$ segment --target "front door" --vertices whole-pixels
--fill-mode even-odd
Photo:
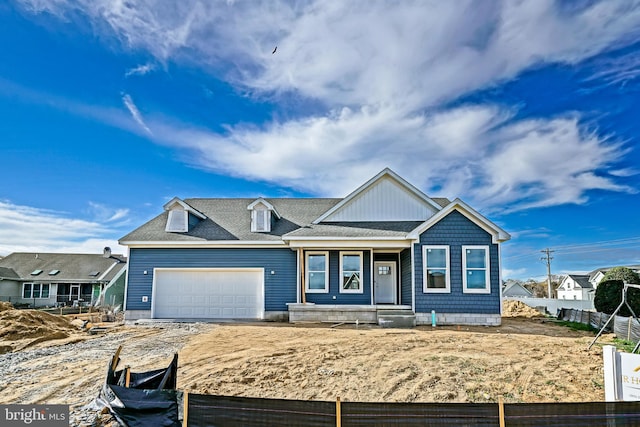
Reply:
[[[70,289],[70,293],[69,300],[72,301],[76,301],[80,299],[80,285],[71,285]]]
[[[374,263],[374,284],[375,288],[374,299],[376,304],[396,304],[397,300],[396,295],[396,263],[389,261],[380,261]]]

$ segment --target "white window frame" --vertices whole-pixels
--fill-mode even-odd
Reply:
[[[467,246],[462,246],[462,271],[463,291],[464,293],[487,294],[491,294],[490,269],[490,247],[486,245],[471,245]],[[477,270],[481,270],[476,268],[467,268],[466,258],[466,254],[468,249],[485,249],[485,281],[486,287],[482,289],[477,289],[473,288],[469,289],[467,286],[467,271],[470,270],[472,271]]]
[[[363,277],[364,270],[363,269],[363,251],[341,251],[339,254],[340,265],[339,274],[339,279],[340,293],[359,294],[363,293],[364,282]],[[343,255],[358,255],[360,258],[359,272],[360,276],[360,285],[359,289],[343,289]]]
[[[35,283],[24,283],[22,289],[22,299],[46,299],[50,297],[51,293],[51,289],[50,284],[46,283],[47,284]],[[30,297],[25,297],[25,289],[27,285],[30,287]],[[47,287],[48,291],[48,295],[45,297],[42,296],[42,292],[45,286]],[[38,297],[34,296],[36,291],[36,285],[38,288]]]
[[[171,209],[168,213],[167,223],[165,229],[166,232],[188,232],[188,221],[189,215],[187,211],[179,209]],[[177,213],[183,215],[183,223],[181,228],[177,228],[172,227],[173,223],[173,218]]]
[[[305,293],[329,293],[329,251],[313,251],[311,252],[305,252]],[[311,271],[309,269],[309,257],[316,255],[325,255],[325,284],[324,289],[309,289],[309,276]]]
[[[451,276],[450,265],[450,247],[446,245],[428,245],[423,247],[423,289],[423,293],[451,293],[451,285],[450,280]],[[430,249],[445,249],[445,263],[446,273],[445,278],[446,288],[428,288],[427,271],[427,251]]]
[[[251,212],[251,232],[271,232],[271,212],[268,208],[260,209],[256,207]],[[262,228],[258,227],[258,216],[263,216],[264,223]]]

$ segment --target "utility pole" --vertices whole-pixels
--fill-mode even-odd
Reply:
[[[545,248],[547,249],[540,251],[546,256],[541,258],[541,260],[545,261],[547,266],[547,272],[548,292],[548,296],[551,300],[552,296],[551,285],[551,260],[554,258],[550,255],[555,251],[548,249],[550,248]]]

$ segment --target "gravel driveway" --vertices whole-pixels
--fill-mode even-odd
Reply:
[[[96,411],[84,407],[96,397],[105,379],[107,365],[119,345],[123,346],[119,368],[129,364],[133,371],[137,372],[166,367],[175,352],[181,349],[192,335],[208,331],[216,327],[212,324],[196,323],[154,323],[121,327],[104,335],[75,343],[9,353],[0,355],[0,404],[70,404],[70,426],[94,426],[103,425]]]

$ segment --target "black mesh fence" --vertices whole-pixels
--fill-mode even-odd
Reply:
[[[455,403],[368,403],[309,401],[232,397],[189,394],[187,398],[187,419],[185,425],[191,427],[218,426],[375,426],[500,426],[501,417],[499,403],[469,404]],[[577,403],[504,404],[502,422],[508,427],[531,426],[615,426],[620,427],[640,425],[640,402],[588,402]]]
[[[557,318],[562,320],[581,323],[590,325],[596,329],[600,329],[606,324],[610,317],[610,315],[604,313],[591,311],[568,309],[562,308]],[[614,320],[607,325],[607,331],[613,331],[618,338],[636,342],[640,341],[640,321],[632,317],[615,316]]]

